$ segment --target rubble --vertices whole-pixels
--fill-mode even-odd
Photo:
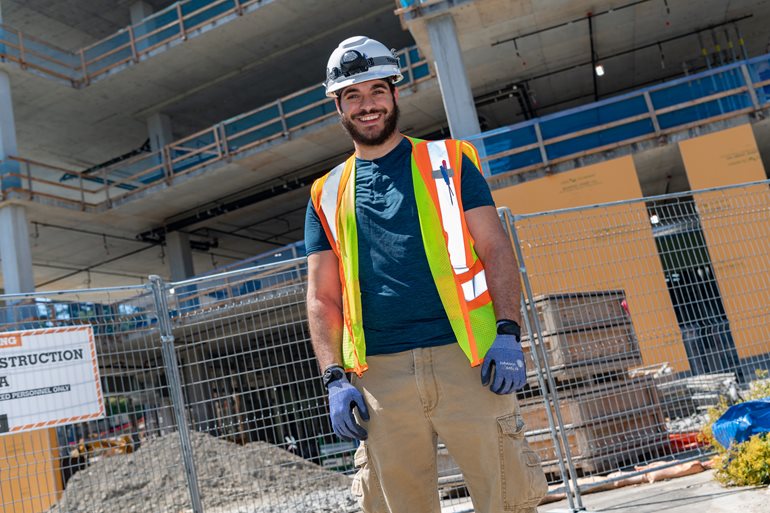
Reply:
[[[263,442],[255,442],[240,446],[202,433],[192,432],[191,440],[203,507],[207,513],[325,513],[350,513],[359,511],[357,502],[350,492],[350,477],[324,469],[284,450]],[[59,502],[51,509],[49,513],[110,513],[119,512],[188,513],[192,511],[177,433],[146,440],[135,453],[103,458],[73,476]]]

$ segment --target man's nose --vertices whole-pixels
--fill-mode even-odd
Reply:
[[[376,107],[376,102],[374,101],[374,97],[371,95],[363,95],[361,104],[361,108],[362,110],[366,110],[371,109]]]

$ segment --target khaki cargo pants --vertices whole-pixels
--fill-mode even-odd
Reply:
[[[356,452],[357,473],[353,482],[353,493],[359,496],[364,513],[440,513],[440,507],[437,489],[437,437],[441,438],[464,474],[476,513],[535,513],[537,504],[547,491],[547,483],[538,457],[530,448],[524,436],[524,428],[515,395],[498,396],[480,384],[480,367],[471,368],[459,345],[452,344],[444,346],[418,349],[394,354],[367,357],[369,369],[361,378],[353,377],[353,383],[363,394],[371,415],[370,422],[358,421],[368,430],[369,438]]]

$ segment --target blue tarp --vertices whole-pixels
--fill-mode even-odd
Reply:
[[[724,447],[728,449],[733,442],[742,443],[755,435],[770,432],[770,397],[764,399],[748,401],[731,406],[712,426],[713,437]]]

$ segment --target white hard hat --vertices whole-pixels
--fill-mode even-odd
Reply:
[[[400,69],[399,61],[394,52],[381,43],[377,41],[364,36],[354,36],[343,41],[332,53],[327,64],[325,85],[327,97],[337,97],[336,92],[350,85],[376,79],[390,79],[394,85],[403,79]]]

